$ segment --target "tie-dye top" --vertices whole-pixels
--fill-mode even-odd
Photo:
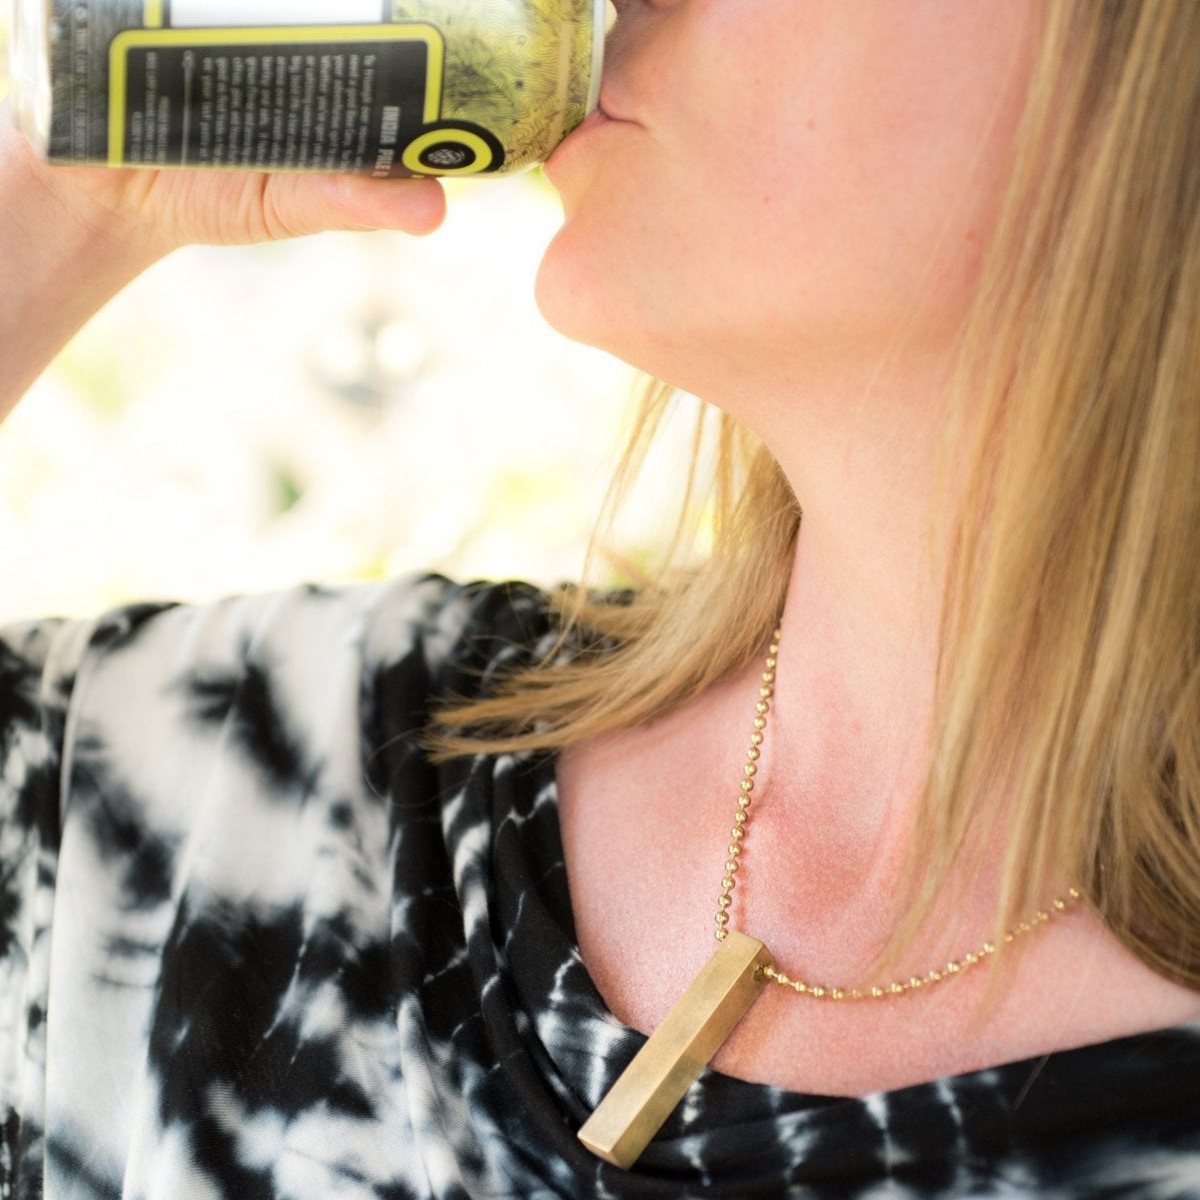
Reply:
[[[93,622],[43,622],[7,629],[0,648],[0,1197],[55,1200],[358,1200],[638,1197],[1200,1197],[1200,1029],[1181,1027],[858,1099],[788,1093],[707,1071],[630,1173],[600,1163],[575,1140],[576,1129],[644,1039],[608,1014],[577,953],[557,817],[553,757],[488,756],[433,766],[417,738],[433,704],[486,687],[496,673],[542,653],[555,629],[543,596],[527,586],[466,586],[427,577],[332,590],[306,589],[197,607],[135,606]]]

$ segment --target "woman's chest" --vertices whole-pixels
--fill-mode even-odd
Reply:
[[[1200,997],[1157,976],[1127,954],[1090,914],[1081,909],[1029,937],[993,980],[982,964],[920,991],[860,1001],[819,999],[768,983],[712,1063],[717,1069],[738,1077],[815,1095],[866,1095],[1200,1019]],[[558,771],[560,815],[576,932],[585,964],[610,1009],[624,1023],[647,1033],[658,1025],[719,944],[712,936],[728,853],[726,819],[719,801],[700,788],[674,790],[673,783],[689,779],[687,762],[646,753],[636,736],[624,755],[612,741],[594,753],[585,747],[564,756]],[[788,975],[843,989],[877,980],[828,978],[822,974],[821,954],[834,957],[828,931],[844,927],[846,938],[861,936],[856,925],[810,907],[793,914],[788,901],[804,893],[751,866],[749,853],[738,883],[754,900],[733,910],[735,923],[779,955],[777,966]],[[817,955],[803,962],[805,921],[826,930]],[[880,983],[945,966],[946,957],[928,963],[909,961]],[[960,958],[977,947],[965,943],[948,957]],[[860,932],[867,941],[879,941],[879,929]],[[990,935],[985,921],[978,940]]]

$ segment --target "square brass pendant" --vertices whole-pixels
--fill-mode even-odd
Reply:
[[[774,963],[763,943],[736,931],[731,931],[578,1132],[578,1137],[596,1156],[627,1170],[636,1160],[758,996],[764,984],[762,969]]]

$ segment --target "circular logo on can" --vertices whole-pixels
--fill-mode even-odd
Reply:
[[[484,128],[465,122],[447,121],[428,126],[405,147],[402,156],[403,165],[414,174],[436,173],[445,175],[474,174],[496,171],[504,162],[504,150],[497,138]]]
[[[418,157],[423,165],[435,170],[463,170],[473,165],[477,156],[471,148],[462,144],[448,143],[436,143],[423,150]]]

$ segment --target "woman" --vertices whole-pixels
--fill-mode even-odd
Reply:
[[[8,1181],[16,1195],[428,1196],[868,1195],[1191,1195],[1199,1191],[1200,847],[1200,544],[1200,7],[1179,2],[624,0],[612,39],[601,108],[548,163],[567,217],[542,266],[538,298],[552,323],[724,408],[715,481],[717,544],[710,559],[632,597],[550,600],[529,588],[455,587],[439,580],[231,601],[208,609],[133,608],[92,623],[10,630],[6,655],[4,1099]],[[7,134],[3,150],[5,374],[15,396],[77,322],[141,268],[176,244],[384,224],[420,233],[438,222],[438,185],[48,172]],[[750,1011],[630,1170],[604,1163],[576,1140],[577,1129],[708,959],[717,933],[745,932],[768,947],[781,987],[754,970]]]

